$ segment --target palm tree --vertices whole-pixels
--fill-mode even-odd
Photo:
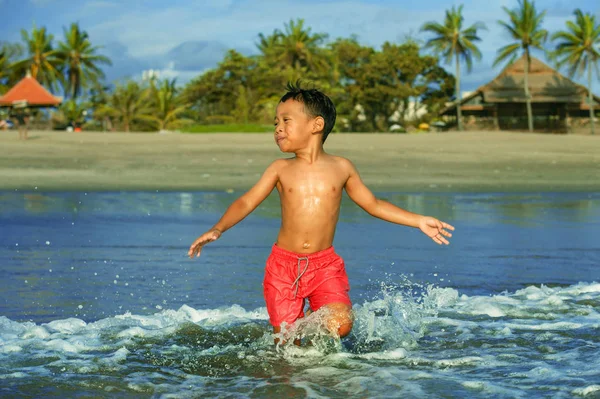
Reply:
[[[557,32],[552,35],[552,40],[557,40],[558,42],[552,56],[557,59],[558,66],[568,65],[568,72],[571,77],[577,74],[583,75],[587,69],[588,96],[591,127],[591,134],[594,134],[594,116],[592,86],[592,71],[593,67],[598,67],[597,64],[600,59],[600,24],[596,22],[596,17],[589,13],[584,14],[580,9],[574,10],[575,21],[566,21],[567,30]]]
[[[280,45],[282,34],[277,28],[271,35],[266,36],[259,32],[259,43],[255,44],[264,57],[270,58],[277,51],[277,47]]]
[[[466,64],[468,73],[472,68],[472,58],[481,59],[481,52],[473,42],[481,41],[476,32],[481,29],[486,29],[485,24],[478,22],[463,30],[463,24],[464,18],[462,14],[463,5],[460,5],[457,10],[454,6],[449,10],[446,10],[446,15],[443,25],[436,22],[426,22],[420,30],[436,35],[426,42],[425,47],[433,49],[435,53],[443,57],[446,64],[450,64],[455,59],[456,77],[455,95],[456,99],[458,130],[462,130],[462,116],[460,106],[461,97],[460,94],[460,66],[461,58]]]
[[[8,51],[3,47],[0,50],[0,94],[4,93],[6,86],[6,82],[10,75],[11,69],[9,68],[10,64]]]
[[[51,91],[56,91],[58,82],[63,80],[60,68],[61,64],[60,60],[56,56],[56,50],[52,47],[53,35],[48,34],[45,27],[39,29],[34,26],[31,31],[31,35],[25,30],[21,30],[21,35],[28,53],[26,58],[14,63],[11,67],[16,69],[21,76],[29,72],[33,78],[37,79],[39,83],[48,87]]]
[[[18,43],[0,42],[0,93],[4,93],[10,87],[14,85],[21,77],[17,75],[12,67],[14,60],[20,58],[23,53],[23,47]]]
[[[115,88],[114,92],[109,95],[107,103],[99,107],[96,111],[97,116],[106,116],[115,120],[121,124],[125,132],[129,132],[131,128],[132,123],[144,121],[153,121],[150,97],[150,89],[142,87],[134,81],[129,81],[125,84],[120,84]]]
[[[87,110],[89,107],[89,103],[77,102],[71,99],[62,103],[58,109],[51,114],[51,119],[54,126],[62,128],[64,126],[70,123],[80,126],[84,124]]]
[[[271,68],[276,65],[281,69],[298,74],[301,70],[318,72],[325,70],[327,64],[325,55],[323,51],[320,47],[328,36],[321,33],[312,33],[310,27],[306,28],[303,19],[296,19],[284,24],[284,32],[276,28],[272,34],[267,36],[259,33],[259,41],[256,45],[263,57],[263,61]]]
[[[509,15],[510,23],[499,21],[497,22],[507,30],[514,42],[499,49],[494,65],[495,66],[510,57],[512,62],[516,57],[519,50],[522,50],[526,61],[526,66],[524,72],[524,89],[526,101],[528,120],[528,128],[531,133],[533,130],[533,120],[528,76],[530,68],[531,60],[530,50],[533,48],[543,50],[543,46],[548,36],[548,31],[542,28],[542,24],[546,11],[537,12],[534,2],[529,0],[520,0],[518,8],[511,10],[503,6],[504,11]]]
[[[88,87],[88,83],[97,83],[100,78],[104,78],[104,72],[97,66],[100,64],[111,65],[110,59],[105,56],[96,53],[100,47],[91,45],[87,32],[81,30],[77,23],[72,23],[69,29],[63,29],[64,33],[64,42],[59,42],[56,54],[57,58],[63,63],[66,69],[66,85],[65,90],[67,95],[74,99],[80,94],[82,88]]]
[[[176,80],[174,79],[170,81],[166,79],[160,83],[159,87],[152,87],[153,106],[154,110],[150,118],[152,120],[156,122],[159,130],[169,129],[189,122],[190,121],[178,117],[189,108],[182,101],[176,88]]]
[[[281,38],[281,44],[284,51],[282,55],[291,65],[298,66],[302,64],[309,65],[318,46],[321,45],[327,36],[324,34],[311,34],[311,28],[304,28],[304,19],[299,19],[295,21],[290,19],[289,23],[284,24],[284,31]]]

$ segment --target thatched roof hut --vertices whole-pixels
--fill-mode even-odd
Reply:
[[[585,117],[589,111],[588,98],[588,89],[564,76],[535,57],[531,57],[529,76],[529,82],[535,130],[564,131],[568,130],[568,119],[572,117]],[[490,82],[481,86],[460,101],[462,114],[467,117],[472,116],[478,119],[485,120],[496,129],[523,129],[527,127],[524,86],[524,75],[526,64],[525,55],[508,66],[495,78]],[[440,111],[441,115],[456,116],[456,104],[449,104]],[[596,109],[600,108],[600,97],[593,96]]]

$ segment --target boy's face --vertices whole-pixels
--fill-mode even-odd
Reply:
[[[293,152],[306,146],[314,132],[315,126],[315,118],[311,117],[304,112],[304,103],[290,99],[282,103],[279,103],[276,110],[275,123],[275,141],[282,152]]]

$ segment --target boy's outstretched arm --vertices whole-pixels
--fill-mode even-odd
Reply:
[[[345,188],[348,195],[353,201],[368,213],[373,216],[389,222],[418,228],[438,244],[450,244],[445,237],[451,238],[452,234],[446,230],[454,230],[454,227],[435,218],[412,213],[383,200],[377,199],[362,181],[354,165],[349,160],[344,160],[345,166],[349,175]]]
[[[279,174],[279,169],[282,165],[283,160],[277,160],[270,165],[265,171],[257,183],[248,191],[232,203],[217,223],[210,229],[195,240],[190,247],[188,253],[189,257],[199,256],[203,246],[208,243],[216,240],[220,238],[221,234],[242,220],[248,215],[270,194],[277,183]]]

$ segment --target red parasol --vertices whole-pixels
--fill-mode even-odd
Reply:
[[[28,75],[20,81],[3,96],[0,96],[0,107],[5,106],[12,106],[25,105],[31,107],[56,106],[62,102],[62,99],[53,95],[49,92],[34,78]]]

